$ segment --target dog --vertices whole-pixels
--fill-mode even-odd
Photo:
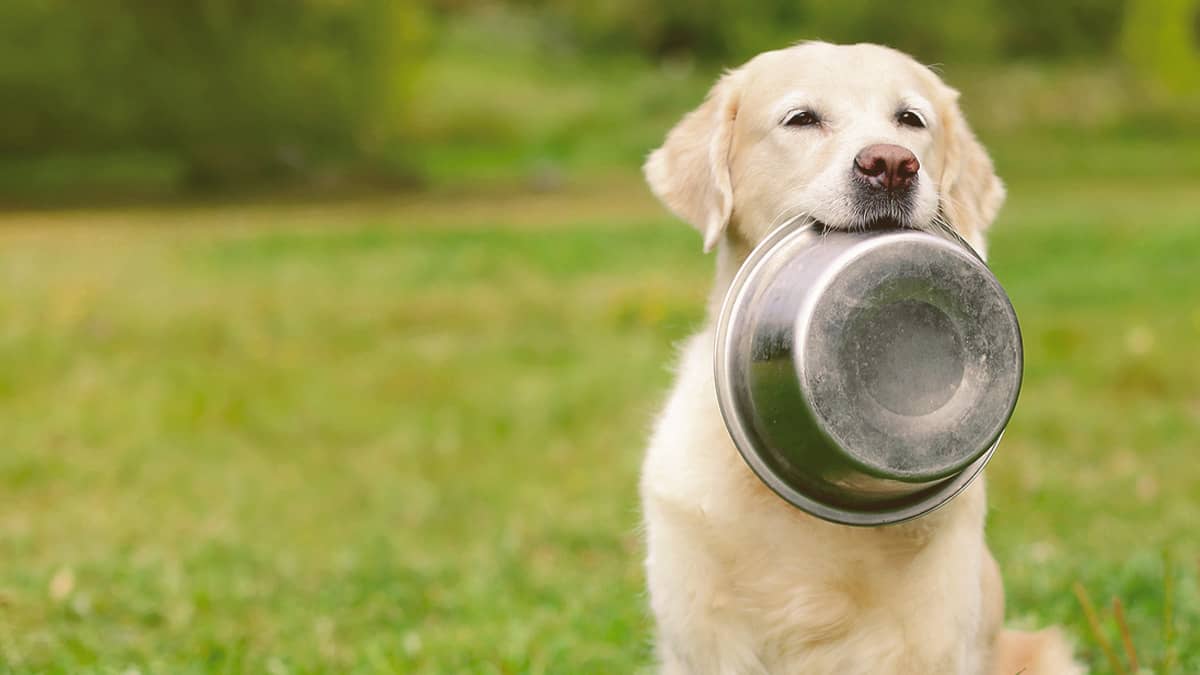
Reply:
[[[958,93],[911,57],[880,45],[809,42],[759,55],[719,78],[700,107],[684,116],[645,163],[644,172],[651,190],[669,210],[701,231],[705,252],[716,249],[716,275],[704,328],[684,343],[673,390],[655,425],[643,465],[640,485],[647,549],[645,565],[660,668],[664,674],[835,674],[1072,675],[1083,672],[1059,629],[1025,632],[1003,630],[1003,591],[999,570],[984,541],[985,487],[982,477],[942,509],[903,524],[868,529],[838,525],[804,514],[771,492],[740,459],[719,413],[713,378],[714,320],[735,273],[754,245],[780,224],[801,217],[829,228],[905,227],[929,230],[949,226],[983,255],[985,233],[1004,201],[1005,189],[957,106]]]

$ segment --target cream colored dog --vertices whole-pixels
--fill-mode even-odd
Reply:
[[[956,105],[957,94],[932,72],[899,52],[879,46],[807,43],[760,55],[719,79],[700,108],[686,115],[644,165],[647,181],[665,205],[702,232],[705,250],[718,249],[717,271],[705,328],[686,343],[672,394],[656,426],[644,464],[641,486],[648,548],[646,564],[651,603],[658,627],[657,649],[664,673],[935,674],[1070,674],[1082,672],[1057,630],[1028,633],[1002,630],[1003,592],[998,569],[984,541],[985,490],[982,478],[940,511],[900,525],[864,529],[837,525],[808,516],[776,496],[750,472],[736,451],[719,414],[713,382],[713,320],[735,272],[755,244],[783,221],[800,215],[839,229],[889,224],[920,228],[951,226],[982,253],[984,234],[1004,199],[1004,188]]]

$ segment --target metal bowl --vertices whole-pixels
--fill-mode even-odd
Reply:
[[[848,525],[883,525],[911,519],[939,507],[967,487],[991,457],[1016,404],[1021,382],[1023,355],[1018,321],[1008,298],[981,258],[961,239],[901,229],[852,232],[789,224],[773,232],[748,256],[727,293],[716,328],[715,379],[721,412],[735,445],[753,471],[782,498],[814,516]]]

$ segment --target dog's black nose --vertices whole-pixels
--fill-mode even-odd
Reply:
[[[919,162],[914,154],[906,148],[892,144],[875,144],[865,148],[856,156],[853,169],[856,176],[868,185],[876,189],[891,191],[907,190],[911,187],[920,167]]]

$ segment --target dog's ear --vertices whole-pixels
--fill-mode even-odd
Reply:
[[[939,190],[942,202],[941,210],[951,226],[982,254],[983,250],[983,235],[995,218],[1005,198],[1005,187],[995,172],[992,161],[969,127],[958,104],[958,92],[947,88],[940,116],[943,120],[944,136],[942,172]]]
[[[703,104],[688,114],[669,132],[663,145],[651,153],[642,169],[653,193],[676,215],[696,227],[703,236],[705,253],[713,249],[729,222],[732,214],[733,199],[729,163],[734,121],[738,110],[739,98],[738,71],[731,71],[722,76],[709,92]]]

